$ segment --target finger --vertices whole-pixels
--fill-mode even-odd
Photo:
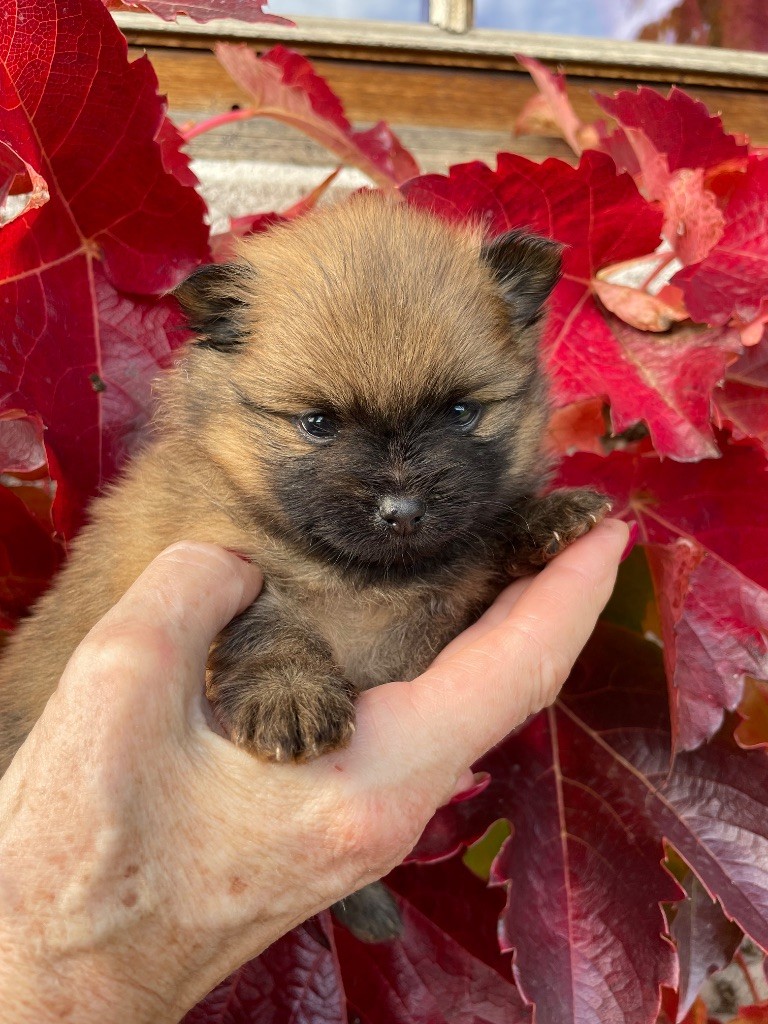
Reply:
[[[108,645],[112,647],[124,645],[126,665],[140,668],[143,657],[153,655],[166,661],[168,672],[179,662],[203,668],[211,642],[226,624],[254,600],[262,584],[261,573],[256,567],[222,548],[209,544],[181,542],[171,546],[154,559],[120,600],[93,628],[82,646],[87,653]]]
[[[396,769],[437,768],[453,778],[529,716],[553,700],[590,635],[615,583],[616,571],[628,538],[627,526],[617,521],[606,521],[575,543],[529,582],[500,621],[495,616],[491,627],[435,664],[413,682],[381,687],[362,696],[359,704],[358,733],[373,764],[381,756]]]
[[[506,619],[511,610],[536,577],[528,576],[516,580],[504,589],[480,618],[453,640],[440,652],[432,663],[432,667],[436,666],[462,649],[479,640],[486,634]]]

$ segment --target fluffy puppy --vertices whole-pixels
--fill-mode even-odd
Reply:
[[[176,539],[211,541],[245,552],[264,569],[262,596],[221,634],[209,657],[209,694],[218,717],[234,741],[258,756],[279,761],[314,757],[346,743],[354,726],[354,695],[363,688],[419,674],[443,646],[482,611],[509,578],[541,565],[605,514],[605,498],[582,489],[543,494],[549,467],[541,445],[548,405],[536,350],[544,304],[561,271],[558,245],[515,231],[485,244],[478,229],[454,227],[429,214],[367,194],[242,243],[235,263],[200,268],[176,292],[198,338],[160,386],[160,410],[146,445],[107,494],[98,500],[63,572],[13,637],[0,665],[0,770],[4,767],[41,712],[76,644],[158,553]],[[358,934],[377,939],[393,932],[395,919],[379,898],[378,909],[348,900],[346,916]]]

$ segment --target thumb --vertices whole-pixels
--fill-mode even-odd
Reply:
[[[628,534],[626,525],[617,521],[605,521],[562,553],[535,578],[514,584],[458,642],[454,641],[427,671],[409,683],[394,683],[366,692],[360,700],[356,741],[358,750],[365,745],[367,759],[381,778],[388,767],[397,778],[405,772],[430,770],[451,780],[529,716],[553,700],[589,636],[612,591],[619,562]]]
[[[94,627],[78,649],[77,658],[81,663],[94,656],[102,661],[106,650],[118,665],[121,661],[130,676],[155,675],[159,670],[167,675],[193,675],[189,685],[198,686],[211,642],[230,620],[252,603],[261,587],[263,577],[257,568],[224,549],[210,544],[181,542],[168,548],[155,558],[116,604]]]

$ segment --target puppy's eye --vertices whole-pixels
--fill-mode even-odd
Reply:
[[[453,429],[460,432],[468,432],[476,425],[479,420],[483,410],[483,407],[480,402],[468,400],[462,402],[456,403],[447,410],[446,417],[449,426]]]
[[[314,440],[319,441],[331,441],[338,433],[340,428],[338,422],[331,416],[320,412],[312,411],[298,417],[298,423],[300,430]]]

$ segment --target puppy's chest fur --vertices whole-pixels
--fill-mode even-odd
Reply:
[[[412,679],[426,668],[445,645],[476,618],[479,611],[489,603],[499,588],[488,571],[469,573],[460,586],[442,583],[438,586],[415,582],[398,586],[361,589],[349,587],[328,591],[309,592],[284,585],[278,588],[294,607],[299,608],[309,630],[325,640],[342,675],[360,691],[396,679],[405,680]]]

